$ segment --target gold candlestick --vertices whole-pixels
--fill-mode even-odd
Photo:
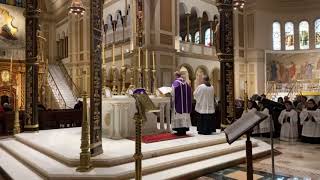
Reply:
[[[114,64],[112,67],[113,80],[113,84],[112,93],[113,95],[117,95],[118,94],[116,84],[116,73],[115,69],[116,71],[116,67]]]
[[[156,95],[157,85],[156,71],[155,67],[153,70],[152,68],[153,80],[153,93],[151,94]]]
[[[145,72],[145,89],[147,94],[150,94],[149,83],[149,68],[146,67]]]
[[[138,71],[138,75],[137,80],[138,78],[138,84],[137,82],[138,86],[137,84],[138,88],[142,88],[142,70],[140,66],[137,70]]]
[[[132,66],[130,69],[131,72],[130,83],[129,89],[134,89],[135,87],[134,82],[135,68]]]
[[[14,126],[13,133],[14,135],[20,133],[20,127],[19,112],[19,107],[18,100],[18,96],[16,96],[15,105],[15,117]]]
[[[83,94],[83,105],[82,109],[83,113],[82,122],[81,141],[81,144],[80,163],[76,170],[80,172],[87,172],[91,170],[92,168],[91,162],[90,157],[91,159],[90,148],[90,124],[87,118],[87,95],[85,91]]]
[[[124,66],[121,67],[122,80],[122,84],[121,95],[125,95],[126,93],[125,83],[126,79],[126,67]]]

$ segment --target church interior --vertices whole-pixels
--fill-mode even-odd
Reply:
[[[81,180],[100,179],[153,179],[240,180],[245,179],[320,180],[320,0],[80,0],[0,0],[0,179],[77,179]]]

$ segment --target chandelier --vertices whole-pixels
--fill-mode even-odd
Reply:
[[[70,14],[81,15],[83,15],[85,11],[85,7],[84,9],[83,4],[81,0],[72,0],[71,5],[68,9]]]
[[[239,9],[243,9],[245,4],[245,0],[233,0],[233,7],[235,10]]]

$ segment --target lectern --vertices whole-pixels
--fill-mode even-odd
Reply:
[[[226,128],[224,130],[226,137],[228,143],[231,144],[238,139],[243,135],[246,134],[247,138],[246,145],[246,149],[247,169],[247,180],[253,180],[253,165],[252,158],[253,160],[252,153],[252,143],[250,139],[250,136],[253,128],[268,117],[268,116],[264,114],[257,111],[258,112],[249,112],[243,115],[242,117]]]

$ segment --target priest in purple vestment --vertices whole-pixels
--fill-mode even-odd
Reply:
[[[190,86],[185,80],[183,77],[183,72],[180,73],[176,72],[176,78],[172,85],[172,98],[173,96],[172,102],[173,106],[172,115],[172,119],[171,123],[172,129],[177,132],[175,133],[178,135],[186,135],[186,131],[189,131],[189,126],[190,128],[191,124],[190,114],[192,110],[192,100],[191,102],[192,96],[192,91]]]

